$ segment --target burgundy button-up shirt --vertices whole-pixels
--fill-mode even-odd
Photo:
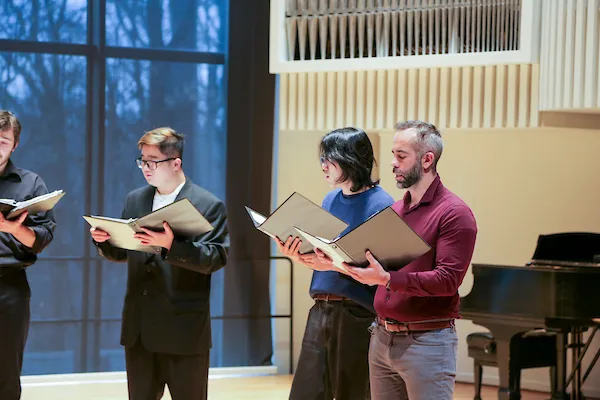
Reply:
[[[384,286],[378,286],[374,302],[374,306],[378,316],[400,322],[423,321],[438,319],[450,319],[459,318],[459,298],[458,289],[470,264],[474,248],[477,231],[476,221],[470,208],[457,196],[444,187],[438,175],[427,190],[419,203],[410,209],[411,196],[408,191],[403,200],[396,202],[392,207],[416,233],[420,235],[432,248],[429,252],[397,271],[390,271],[391,276],[390,291]]]

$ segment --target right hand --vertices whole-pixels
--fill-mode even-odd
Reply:
[[[94,241],[98,243],[102,243],[110,239],[110,234],[100,229],[99,229],[92,227],[91,229],[90,227],[90,232]]]
[[[27,211],[24,211],[18,218],[14,220],[7,220],[1,212],[0,215],[0,232],[11,233],[9,234],[15,235],[17,231],[21,226],[28,215]]]
[[[332,263],[324,262],[321,259],[318,252],[321,250],[315,248],[315,252],[306,254],[300,255],[300,262],[312,269],[316,271],[329,271],[335,268]]]
[[[330,263],[322,263],[317,253],[300,254],[299,251],[302,242],[299,237],[293,238],[290,236],[284,244],[278,240],[276,240],[279,251],[285,256],[293,260],[294,262],[302,264],[316,271],[327,271],[333,269]]]

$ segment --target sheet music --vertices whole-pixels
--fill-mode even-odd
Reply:
[[[261,214],[253,210],[248,207],[246,207],[247,212],[249,213],[251,218],[256,226],[260,226],[261,225],[265,222],[267,218]]]
[[[294,227],[296,226],[312,234],[325,238],[333,238],[340,234],[348,225],[344,222],[297,192],[294,192],[269,216],[265,218],[261,214],[246,206],[246,210],[257,229],[271,237],[284,242],[290,237],[295,237],[299,236]],[[304,241],[300,246],[299,252],[303,254],[311,252],[313,247],[310,243]],[[261,217],[266,219],[257,225],[258,221],[261,221]]]
[[[312,246],[319,248],[340,266],[342,262],[359,266],[364,266],[368,264],[365,253],[368,249],[384,267],[388,265],[395,268],[403,266],[429,251],[431,247],[417,234],[413,231],[391,207],[386,207],[346,234],[331,241],[322,240],[306,230],[295,228]]]
[[[0,199],[0,203],[15,207],[18,203],[14,200],[10,199]]]
[[[7,205],[0,208],[3,212],[8,212],[7,219],[14,219],[27,210],[30,214],[35,214],[48,211],[52,209],[65,194],[63,190],[55,190],[55,191],[42,195],[33,198],[25,201],[18,202],[14,200],[6,199],[1,199],[0,204]]]
[[[109,233],[111,237],[109,241],[113,246],[125,249],[153,253],[157,253],[157,248],[152,246],[143,246],[132,236],[137,232],[142,232],[141,227],[158,231],[163,229],[163,221],[166,221],[176,235],[184,237],[193,237],[201,235],[213,229],[211,225],[193,205],[187,198],[183,198],[139,218],[124,219],[101,216],[82,216],[93,227],[100,229]]]
[[[343,262],[352,263],[352,259],[348,257],[345,253],[329,240],[317,237],[310,234],[296,227],[295,229],[299,234],[303,241],[308,242],[315,248],[317,248],[324,252],[332,261],[333,265],[343,270],[348,270],[343,266]]]
[[[110,239],[107,241],[113,246],[124,249],[151,253],[155,253],[156,251],[155,247],[141,245],[140,241],[132,237],[136,233],[132,227],[128,224],[128,220],[124,220],[115,218],[102,217],[84,216],[83,218],[93,227],[104,231],[110,233]]]
[[[16,203],[17,208],[24,208],[30,205],[41,202],[54,197],[62,194],[64,192],[61,190],[55,190],[55,191],[24,201]]]
[[[132,218],[128,219],[124,219],[108,217],[100,216],[91,216],[92,218],[101,219],[108,221],[124,223],[124,224],[128,224],[131,222],[135,221],[137,219]]]
[[[197,236],[205,233],[213,229],[212,226],[193,205],[186,197],[175,202],[160,208],[151,213],[137,219],[134,224],[136,228],[143,227],[155,230],[163,230],[163,221],[167,222],[176,235],[187,237]]]

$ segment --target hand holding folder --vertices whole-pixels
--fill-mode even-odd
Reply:
[[[415,233],[393,209],[389,207],[375,214],[360,225],[344,235],[340,235],[349,225],[296,192],[293,192],[268,218],[247,207],[246,209],[257,229],[281,242],[285,242],[289,236],[298,237],[303,240],[298,253],[303,254],[312,252],[316,248],[321,249],[339,269],[344,269],[342,263],[360,266],[369,265],[365,254],[368,249],[384,266],[388,265],[393,268],[400,268],[429,251],[430,247],[419,235]]]
[[[296,237],[300,237],[303,241],[299,250],[300,255],[313,251],[313,245],[305,239],[304,240],[294,228],[298,227],[309,232],[319,232],[319,235],[326,238],[334,238],[348,226],[345,222],[331,214],[319,206],[298,193],[295,192],[290,196],[267,218],[249,207],[245,207],[256,228],[267,235],[284,243],[289,236]]]
[[[27,211],[30,216],[42,212],[50,211],[66,193],[62,190],[57,190],[52,192],[32,198],[28,200],[18,202],[11,199],[0,199],[0,211],[5,217],[7,219],[11,220],[16,218],[24,212]]]
[[[369,264],[365,254],[368,249],[380,262],[385,267],[400,268],[429,251],[431,247],[417,234],[404,221],[390,206],[372,216],[360,225],[344,235],[331,240],[322,237],[298,227],[294,227],[301,237],[315,248],[322,250],[338,268],[344,269],[342,263],[363,267]]]
[[[107,232],[110,236],[109,243],[116,247],[131,250],[152,253],[158,253],[162,250],[156,246],[143,246],[139,240],[134,238],[134,233],[143,233],[142,227],[152,230],[159,231],[164,230],[163,222],[167,222],[176,236],[185,237],[192,237],[200,235],[212,230],[212,226],[187,198],[184,198],[154,211],[154,212],[138,218],[123,219],[97,216],[84,216],[83,218],[93,227]]]

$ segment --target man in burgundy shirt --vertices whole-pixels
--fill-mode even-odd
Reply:
[[[377,324],[372,335],[369,352],[371,394],[373,399],[449,400],[453,398],[458,340],[453,321],[458,318],[459,298],[458,289],[471,262],[477,230],[475,219],[470,209],[460,198],[444,187],[435,169],[444,145],[441,136],[434,125],[421,121],[408,121],[397,124],[393,145],[393,169],[398,187],[407,189],[406,196],[391,207],[433,248],[429,252],[400,269],[390,264],[385,268],[368,252],[369,266],[363,269],[347,266],[356,280],[369,285],[378,285],[374,303],[377,314]]]

